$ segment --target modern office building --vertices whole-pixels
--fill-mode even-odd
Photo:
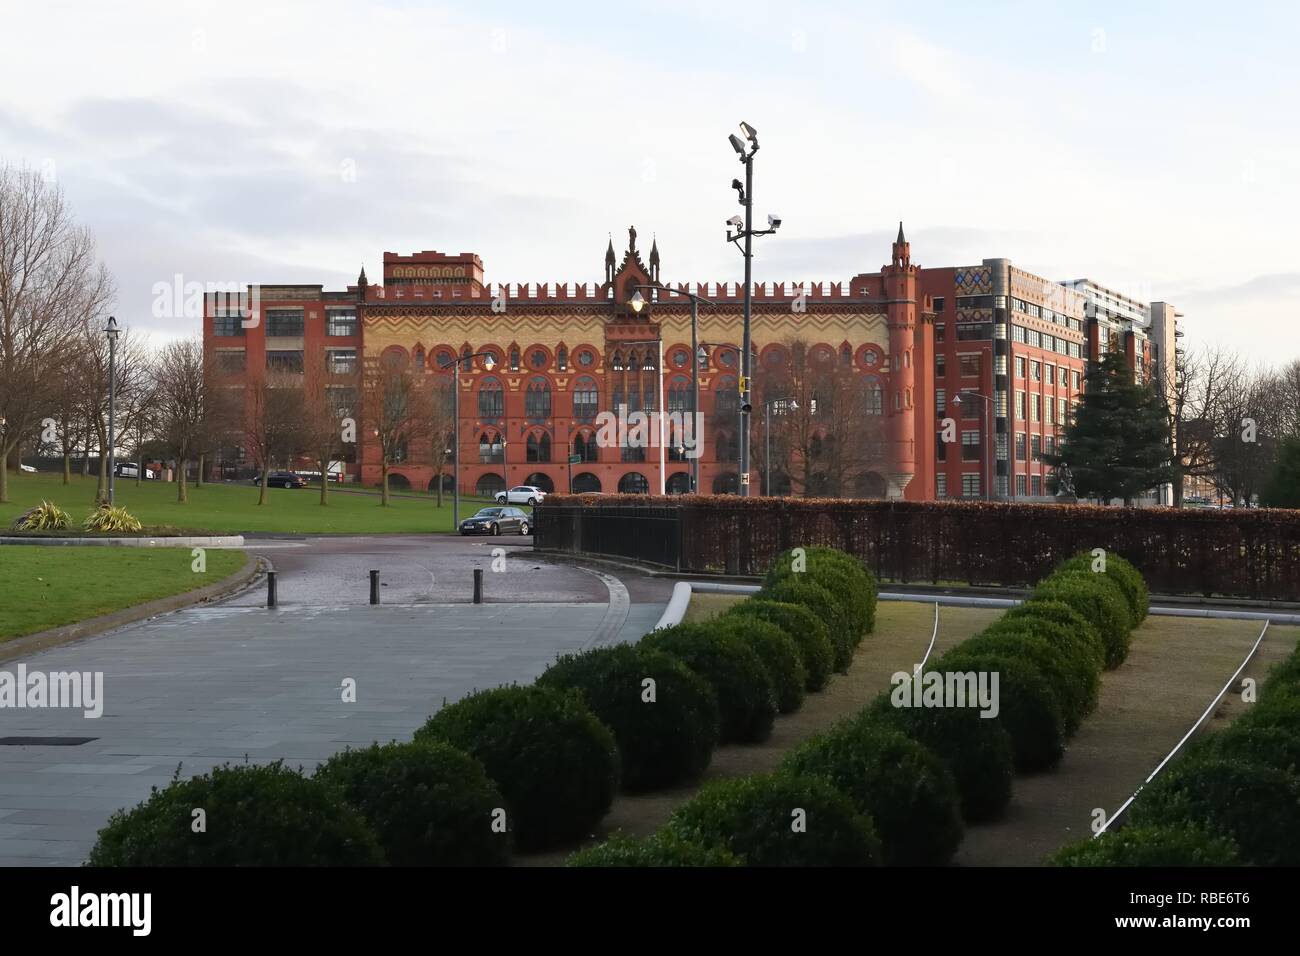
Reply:
[[[363,268],[356,284],[337,292],[315,285],[261,285],[254,321],[240,321],[220,294],[208,296],[203,338],[225,387],[240,390],[275,372],[281,377],[324,375],[339,413],[359,414],[361,382],[368,362],[403,368],[416,376],[454,376],[461,412],[459,457],[462,491],[492,493],[507,485],[534,484],[559,491],[681,493],[691,488],[689,439],[668,428],[662,475],[658,447],[615,446],[600,440],[600,413],[654,412],[692,412],[691,307],[687,297],[641,290],[646,301],[639,311],[630,304],[639,287],[660,286],[696,292],[712,302],[699,310],[697,340],[704,345],[699,373],[699,491],[733,493],[744,482],[736,463],[743,288],[735,282],[674,283],[663,278],[657,243],[644,259],[633,228],[621,257],[607,244],[602,282],[489,284],[477,254],[384,253],[382,283],[369,283]],[[1175,310],[1160,302],[1150,306],[1117,297],[1091,281],[1054,282],[995,257],[970,266],[923,268],[914,264],[901,223],[887,265],[839,283],[755,283],[752,299],[755,391],[752,488],[763,491],[764,407],[797,357],[853,381],[871,421],[857,427],[868,450],[832,480],[815,465],[805,484],[778,468],[770,490],[929,500],[949,497],[1046,498],[1048,471],[1036,455],[1054,450],[1081,390],[1086,359],[1109,347],[1124,348],[1136,370],[1171,377]],[[392,483],[425,490],[438,482],[432,455],[409,448],[389,469]],[[377,450],[363,428],[347,470],[352,478],[374,485],[381,474]],[[219,475],[248,470],[245,452],[232,446],[212,464]],[[810,423],[843,442],[832,422]],[[457,370],[455,358],[488,352]]]

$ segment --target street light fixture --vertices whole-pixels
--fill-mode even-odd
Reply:
[[[699,493],[699,465],[701,436],[695,432],[699,413],[699,366],[707,360],[707,354],[698,342],[698,305],[701,301],[713,308],[713,302],[695,293],[668,288],[661,285],[637,285],[635,293],[629,302],[634,312],[640,313],[646,301],[642,296],[640,290],[645,289],[689,297],[691,304],[692,402],[691,408],[692,420],[691,426],[696,454],[690,461],[690,489],[692,493]],[[661,353],[661,384],[664,372]]]
[[[461,448],[460,435],[459,390],[459,376],[461,363],[470,363],[475,358],[484,358],[483,367],[490,372],[495,367],[496,361],[495,353],[491,351],[480,352],[461,356],[451,362],[446,362],[440,357],[438,362],[440,369],[453,369],[453,380],[452,384],[453,396],[454,443],[453,462],[453,532],[459,528],[459,510],[460,476],[459,468]],[[503,450],[503,465],[505,458],[505,442],[503,434],[502,446]],[[441,483],[441,474],[436,478]],[[509,490],[507,480],[506,493]]]
[[[113,316],[109,316],[104,330],[109,344],[109,397],[108,420],[108,475],[107,498],[110,508],[115,504],[115,458],[114,454],[115,438],[115,350],[119,332],[117,320]],[[184,481],[186,477],[182,475],[179,480]]]
[[[745,167],[745,182],[741,189],[738,180],[733,181],[739,194],[739,201],[745,211],[743,222],[738,215],[728,220],[727,241],[736,243],[744,255],[744,295],[742,365],[740,388],[739,483],[739,490],[742,496],[750,496],[749,469],[750,456],[749,439],[749,416],[752,412],[751,395],[751,376],[752,260],[752,240],[754,236],[773,234],[780,223],[780,218],[769,216],[769,229],[756,231],[753,227],[753,159],[759,148],[756,129],[743,121],[739,128],[749,143],[749,148],[733,133],[728,138]]]

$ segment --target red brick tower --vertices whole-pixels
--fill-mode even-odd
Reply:
[[[916,406],[914,360],[914,349],[917,318],[917,267],[910,263],[910,245],[905,239],[902,222],[892,249],[892,264],[881,269],[886,302],[890,375],[887,398],[886,421],[888,497],[901,497],[916,471],[915,434]]]

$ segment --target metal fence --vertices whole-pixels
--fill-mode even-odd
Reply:
[[[830,545],[857,556],[883,580],[1030,587],[1066,558],[1098,548],[1127,558],[1140,569],[1153,592],[1300,602],[1300,511],[1273,509],[1212,510],[954,502],[913,502],[684,496],[666,504],[650,498],[594,500],[552,496],[536,509],[537,548],[626,558],[693,573],[759,574],[765,571],[780,552],[794,546]]]

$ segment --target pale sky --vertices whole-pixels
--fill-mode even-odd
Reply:
[[[782,231],[757,243],[756,281],[839,281],[884,264],[900,218],[920,265],[962,265],[997,256],[1051,279],[1091,278],[1143,299],[1175,302],[1191,347],[1222,343],[1261,363],[1300,357],[1300,272],[1293,235],[1300,213],[1298,9],[1286,3],[926,3],[652,2],[588,3],[276,2],[0,0],[6,40],[0,62],[0,161],[32,165],[58,181],[119,282],[118,319],[162,337],[192,334],[197,326],[150,316],[155,282],[318,282],[339,289],[365,268],[378,281],[383,251],[478,252],[490,282],[598,282],[609,232],[621,254],[631,223],[645,249],[657,235],[666,281],[737,281],[742,260],[724,238],[724,221],[738,210],[729,182],[742,171],[726,139],[743,119],[760,131],[754,195],[757,215],[781,214]]]

